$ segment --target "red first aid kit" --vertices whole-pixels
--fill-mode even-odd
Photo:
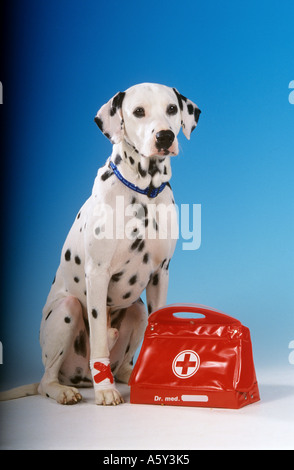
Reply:
[[[249,329],[241,324],[238,320],[206,306],[195,304],[171,304],[151,314],[149,318],[142,346],[129,382],[131,388],[130,395],[130,403],[212,407],[239,408],[260,400],[253,359],[252,348]],[[194,318],[189,316],[193,312]],[[184,316],[187,311],[188,315]]]

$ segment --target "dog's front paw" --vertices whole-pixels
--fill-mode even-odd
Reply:
[[[95,403],[98,405],[117,405],[121,403],[125,403],[122,397],[115,387],[111,387],[113,388],[109,388],[102,390],[95,390]]]
[[[100,358],[97,360],[90,360],[90,368],[92,372],[94,389],[95,391],[95,401],[97,405],[117,405],[124,402],[124,401],[120,394],[115,387],[114,382],[113,376],[110,367],[110,363],[109,358]],[[112,329],[115,333],[118,330]]]

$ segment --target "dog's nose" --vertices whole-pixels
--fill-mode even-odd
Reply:
[[[175,136],[173,132],[169,130],[163,130],[156,133],[156,147],[159,149],[168,149],[172,144],[174,140]]]

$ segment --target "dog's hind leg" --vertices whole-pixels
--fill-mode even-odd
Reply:
[[[51,311],[43,315],[40,334],[40,341],[42,349],[42,358],[45,369],[45,372],[39,386],[38,391],[40,394],[51,398],[62,404],[74,404],[81,400],[81,396],[79,392],[76,388],[59,384],[58,376],[62,365],[70,351],[74,342],[79,326],[83,320],[82,313],[82,307],[78,299],[72,296],[67,296],[61,300]]]
[[[121,309],[112,313],[111,326],[117,328],[119,331],[119,338],[110,354],[111,366],[113,374],[118,382],[128,383],[133,367],[132,367],[134,355],[143,337],[147,324],[147,315],[144,303],[139,299],[138,301],[126,309]]]

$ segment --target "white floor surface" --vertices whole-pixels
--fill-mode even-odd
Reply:
[[[0,403],[1,428],[0,449],[44,449],[48,450],[59,449],[76,449],[131,450],[142,449],[146,450],[231,449],[294,449],[294,368],[289,372],[276,371],[257,373],[261,399],[261,401],[238,410],[150,405],[134,405],[129,403],[129,388],[126,384],[118,386],[127,403],[114,407],[95,406],[92,389],[82,389],[83,401],[75,406],[63,406],[40,396],[29,397]]]

